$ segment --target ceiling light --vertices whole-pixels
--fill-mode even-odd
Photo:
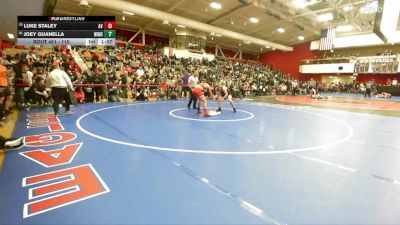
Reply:
[[[10,33],[7,33],[8,38],[10,39],[14,39],[14,35]]]
[[[295,7],[303,9],[306,8],[306,7],[314,4],[317,3],[317,0],[294,0],[293,3]]]
[[[221,9],[221,4],[216,2],[212,2],[211,4],[210,2],[210,6],[213,8],[218,10]]]
[[[169,25],[169,21],[167,20],[165,20],[161,23],[164,25]]]
[[[268,48],[272,48],[270,46],[266,45],[265,48],[270,49]]]
[[[304,36],[298,36],[298,40],[304,40]]]
[[[331,13],[328,13],[324,14],[317,15],[319,16],[317,17],[319,21],[323,22],[324,21],[328,21],[333,20],[333,14]]]
[[[297,0],[293,1],[294,6],[298,8],[304,9],[307,5],[305,1],[303,0]]]
[[[133,16],[134,14],[134,13],[126,11],[122,11],[123,13],[129,15]]]
[[[254,17],[251,17],[250,20],[250,22],[254,23],[258,23],[259,21],[259,19]]]
[[[221,37],[223,36],[219,34],[215,34],[215,36],[220,37]]]
[[[342,26],[337,26],[335,30],[338,32],[347,32],[352,30],[353,28],[353,26],[351,25],[340,25]]]
[[[186,26],[178,24],[177,26],[182,28],[186,28]]]
[[[122,20],[125,21],[125,16],[122,16]]]
[[[350,5],[343,7],[343,10],[346,12],[350,11],[354,9],[354,6],[353,5]]]
[[[369,14],[377,12],[378,8],[378,1],[374,1],[364,6],[360,9],[360,12],[363,14]]]
[[[285,31],[285,29],[283,28],[279,28],[276,30],[280,33],[284,33]]]

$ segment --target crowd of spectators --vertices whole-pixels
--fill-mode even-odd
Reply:
[[[105,82],[114,83],[119,80],[119,84],[144,85],[162,85],[163,88],[152,87],[152,86],[132,88],[132,95],[140,100],[149,96],[157,96],[162,98],[166,96],[170,98],[186,97],[190,94],[184,87],[187,83],[188,77],[196,71],[199,72],[201,82],[206,82],[212,85],[219,83],[227,86],[234,97],[239,98],[246,98],[250,96],[258,96],[278,94],[307,94],[310,87],[319,88],[320,91],[331,92],[357,92],[352,84],[321,84],[313,81],[298,81],[278,70],[274,70],[268,65],[253,63],[244,63],[226,60],[219,60],[209,61],[205,59],[201,60],[191,58],[189,59],[171,57],[167,57],[160,54],[156,46],[148,46],[141,50],[138,50],[131,46],[125,47],[117,47],[100,49],[96,47],[81,48],[77,49],[85,60],[91,63],[91,71],[94,76],[98,75],[98,79],[95,83],[101,83]],[[127,96],[126,92],[129,88],[125,88],[122,92],[122,96]],[[97,90],[99,96],[107,90]]]
[[[14,83],[13,90],[13,99],[19,109],[25,108],[50,106],[52,101],[46,81],[48,75],[52,68],[55,61],[59,62],[61,68],[68,74],[75,87],[75,96],[78,103],[88,103],[108,101],[116,102],[131,99],[141,100],[158,99],[170,99],[187,98],[190,94],[187,88],[188,79],[196,70],[199,74],[200,82],[206,82],[212,85],[219,84],[226,85],[234,98],[247,98],[251,96],[260,96],[280,94],[306,95],[312,87],[319,92],[333,92],[356,93],[363,92],[363,84],[334,82],[328,83],[315,82],[312,78],[308,81],[298,81],[278,70],[273,69],[267,65],[256,63],[247,63],[225,60],[188,59],[164,56],[158,46],[154,44],[145,46],[141,49],[136,49],[133,45],[109,47],[77,47],[70,49],[64,46],[54,48],[47,51],[32,51],[19,53],[14,56],[6,55],[4,51],[0,54],[2,59],[1,64],[9,82]],[[90,68],[84,71],[75,61],[73,54],[76,50]],[[2,100],[2,118],[9,112],[9,106],[4,99],[4,89]],[[11,89],[7,87],[7,91],[11,93]],[[8,86],[7,84],[0,84],[0,86]]]
[[[7,67],[8,79],[8,83],[13,85],[9,85],[8,90],[13,89],[13,99],[18,109],[33,105],[45,106],[50,104],[51,98],[50,100],[49,89],[46,84],[46,80],[49,72],[53,69],[53,65],[56,60],[61,62],[61,68],[71,76],[79,76],[83,70],[79,67],[72,56],[72,51],[64,47],[56,47],[50,51],[39,51],[37,52],[33,51],[16,53],[15,56],[6,55],[4,51],[2,52],[3,66]]]

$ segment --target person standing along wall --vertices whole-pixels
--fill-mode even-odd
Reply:
[[[190,99],[188,104],[187,106],[189,110],[190,108],[190,107],[193,101],[193,109],[196,109],[197,99],[196,95],[193,93],[193,89],[197,86],[198,82],[198,71],[195,71],[193,75],[190,76],[188,81],[190,89],[190,94],[191,92]]]
[[[182,78],[182,86],[183,84],[181,96],[183,98],[185,97],[189,97],[189,95],[191,92],[191,90],[189,86],[189,77],[187,73],[185,73],[185,74]]]
[[[99,70],[96,70],[92,79],[93,84],[97,84],[97,85],[93,87],[95,95],[96,95],[96,102],[100,102],[100,98],[103,94],[103,86],[100,85],[104,85],[106,83],[105,76],[102,72],[101,74]]]
[[[0,104],[3,104],[4,106],[4,113],[6,117],[10,112],[10,108],[13,97],[9,86],[8,77],[12,75],[11,74],[8,70],[6,66],[4,66],[4,61],[2,57],[0,57]]]
[[[371,97],[372,82],[370,81],[368,81],[365,86],[366,90],[364,94],[364,98],[366,98],[367,94],[370,99]]]
[[[63,99],[66,103],[66,113],[69,115],[73,114],[73,113],[70,109],[71,100],[68,91],[73,91],[74,89],[71,82],[70,78],[65,71],[61,70],[60,66],[58,61],[55,61],[53,65],[54,65],[54,68],[50,73],[47,79],[47,84],[48,88],[51,88],[51,95],[53,99],[53,105],[54,113],[55,115],[59,115],[59,106]]]

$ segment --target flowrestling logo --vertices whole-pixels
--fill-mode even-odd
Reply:
[[[22,187],[28,190],[28,202],[23,205],[23,218],[26,218],[79,202],[110,192],[110,190],[91,164],[87,164],[59,170],[52,170],[45,173],[33,175],[22,179]],[[49,133],[27,136],[25,138],[25,144],[23,149],[28,151],[18,153],[23,157],[48,169],[52,169],[62,165],[67,165],[71,163],[78,154],[84,143],[71,143],[76,139],[77,135],[72,132],[65,131],[58,117],[51,113],[30,113],[27,119],[27,129],[44,128],[48,128]],[[52,149],[46,151],[40,148],[51,146]]]

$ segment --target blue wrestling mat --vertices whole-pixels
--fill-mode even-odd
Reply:
[[[184,101],[87,104],[74,106],[75,115],[54,117],[50,108],[46,109],[21,112],[14,136],[26,136],[26,145],[20,149],[8,152],[0,175],[0,224],[400,224],[400,181],[399,177],[400,153],[400,118],[303,107],[240,102],[236,103],[238,112],[234,114],[228,103],[223,106],[222,114],[210,117],[202,117],[193,110],[188,110]],[[210,102],[210,110],[216,110],[216,102]]]

